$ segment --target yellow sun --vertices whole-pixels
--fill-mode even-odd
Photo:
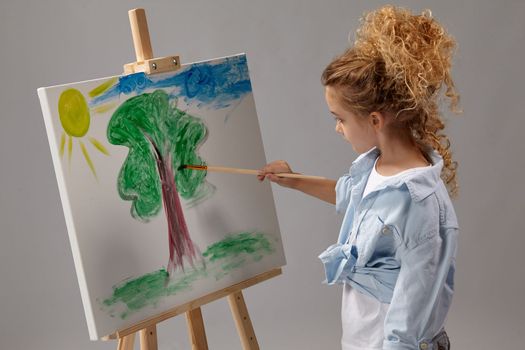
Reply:
[[[68,159],[70,163],[73,150],[73,138],[78,138],[81,150],[86,161],[96,179],[97,176],[95,168],[87,149],[82,139],[88,132],[90,124],[90,114],[88,105],[84,97],[80,91],[76,89],[70,88],[61,93],[58,103],[59,118],[64,131],[61,136],[60,149],[60,156],[63,157],[67,138]],[[106,155],[109,155],[109,153],[102,143],[93,137],[87,136],[88,140],[97,150]]]

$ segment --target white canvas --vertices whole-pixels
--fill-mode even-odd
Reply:
[[[266,164],[245,54],[184,65],[176,72],[148,76],[141,74],[111,77],[38,89],[80,289],[90,336],[94,340],[182,304],[285,264],[285,259],[270,184],[258,182],[255,176],[206,172],[177,168],[189,154],[203,164],[256,169]],[[172,184],[177,188],[186,231],[182,227],[180,215],[174,218],[176,203]],[[169,253],[169,237],[170,231],[174,240],[171,246],[185,251]],[[129,158],[130,150],[153,159]],[[186,140],[199,134],[198,130],[206,132],[199,142]],[[180,232],[187,232],[190,240],[175,241]],[[161,172],[165,175],[165,193],[159,176]],[[128,140],[129,145],[115,144],[116,140]],[[146,178],[144,174],[157,174],[157,179]],[[188,132],[187,125],[195,126],[194,132]],[[161,204],[154,200],[160,194]],[[134,202],[140,209],[131,209]],[[168,221],[175,225],[169,230]],[[180,191],[187,191],[184,199]]]

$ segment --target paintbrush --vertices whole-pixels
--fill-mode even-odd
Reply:
[[[263,175],[257,170],[227,167],[217,166],[193,165],[181,165],[179,169],[203,170],[207,171],[227,173],[243,174],[256,175]],[[273,175],[280,177],[292,178],[311,179],[327,179],[324,177],[307,175],[292,173],[274,173]]]

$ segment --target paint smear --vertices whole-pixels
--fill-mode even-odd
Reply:
[[[96,178],[98,179],[97,176],[95,168],[93,163],[83,142],[81,141],[79,141],[81,148],[81,150],[87,163],[88,163],[90,169],[95,177]]]
[[[88,105],[84,97],[80,91],[76,89],[71,88],[63,91],[59,97],[58,106],[60,121],[64,130],[68,135],[76,137],[83,137],[87,132],[90,125],[90,117]]]
[[[82,153],[93,175],[97,178],[95,167],[87,149],[81,139],[88,133],[91,122],[90,111],[87,103],[82,93],[78,89],[70,88],[61,92],[58,103],[59,119],[64,131],[61,136],[59,152],[61,159],[65,153],[66,141],[67,137],[68,164],[70,167],[73,150],[73,138],[78,138]],[[105,155],[109,155],[108,151],[99,141],[92,137],[88,137],[89,141],[93,144],[95,148]]]
[[[184,269],[184,260],[191,265],[198,257],[198,249],[194,247],[187,229],[179,197],[204,200],[210,193],[202,193],[212,187],[202,186],[207,173],[187,170],[178,171],[181,164],[205,164],[195,151],[206,138],[207,130],[202,120],[178,109],[165,91],[157,90],[152,93],[145,93],[127,100],[113,113],[107,129],[108,141],[115,145],[122,145],[129,148],[129,153],[121,168],[117,183],[119,194],[122,199],[132,201],[131,213],[134,218],[146,221],[157,214],[163,206],[168,223],[169,253],[168,273],[172,273],[177,268]]]
[[[93,99],[89,104],[93,107],[105,103],[122,95],[140,94],[149,89],[170,88],[175,89],[177,97],[183,98],[186,103],[196,103],[198,107],[209,106],[216,109],[225,108],[252,91],[246,58],[245,56],[237,56],[222,59],[218,62],[211,63],[207,62],[196,63],[183,68],[171,75],[148,76],[144,73],[136,73],[120,77],[118,82],[103,94]]]
[[[93,113],[100,114],[105,113],[113,109],[117,106],[117,103],[107,103],[93,108],[91,109]]]
[[[118,316],[123,320],[131,314],[147,306],[154,306],[163,298],[192,290],[192,282],[212,276],[218,280],[229,274],[233,270],[241,268],[251,262],[260,261],[264,256],[272,254],[274,250],[272,242],[276,241],[275,237],[259,232],[242,232],[227,235],[225,239],[213,244],[202,254],[205,260],[183,273],[171,276],[164,268],[133,279],[126,280],[113,287],[113,295],[101,302],[102,309],[106,310],[112,317]]]
[[[161,298],[181,292],[189,289],[193,281],[200,277],[203,271],[195,270],[183,276],[175,282],[169,283],[170,280],[168,272],[163,269],[150,273],[135,279],[124,282],[119,286],[114,288],[113,296],[103,301],[103,305],[107,307],[119,302],[126,304],[126,309],[120,312],[119,317],[124,319],[130,314],[141,309],[146,306],[151,305],[155,305]]]
[[[272,248],[270,243],[266,238],[264,234],[260,233],[255,234],[249,232],[245,232],[234,235],[230,235],[221,241],[211,245],[203,255],[203,256],[208,258],[210,262],[229,257],[236,257],[243,253],[260,255],[264,253],[272,253]]]
[[[92,137],[88,137],[89,141],[91,142],[94,147],[102,153],[109,156],[109,152],[101,142],[96,139]]]
[[[102,94],[105,92],[110,88],[118,81],[118,76],[114,78],[110,79],[95,88],[88,93],[91,98],[93,98]]]
[[[69,165],[71,163],[71,159],[73,151],[73,145],[72,138],[73,137],[69,136],[68,143],[68,161]]]
[[[66,139],[66,134],[64,131],[61,136],[60,146],[59,151],[60,157],[63,157],[65,147]]]

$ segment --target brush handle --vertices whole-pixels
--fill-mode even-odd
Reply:
[[[237,168],[233,168],[216,166],[207,166],[206,169],[201,169],[216,172],[230,173],[243,174],[256,175],[260,175],[260,172],[257,170]],[[327,179],[323,177],[291,173],[275,173],[274,175],[281,177],[291,178],[312,179]]]

